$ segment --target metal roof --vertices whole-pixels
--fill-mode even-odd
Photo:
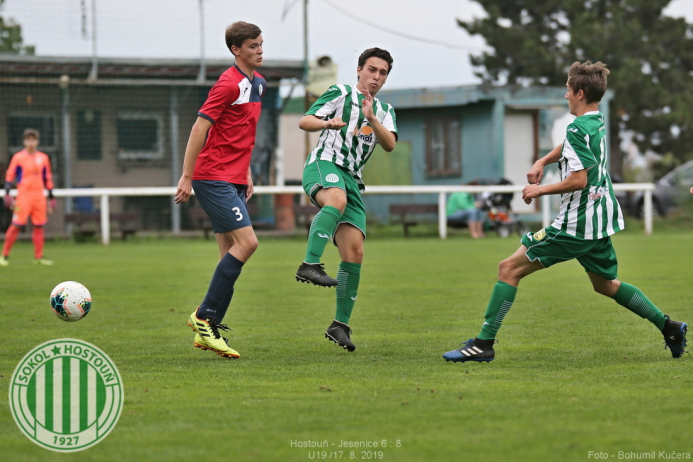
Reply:
[[[98,80],[88,80],[92,65],[92,57],[65,57],[0,54],[0,82],[9,83],[57,83],[59,78],[65,75],[69,76],[70,84],[77,83],[122,85],[135,84],[144,85],[161,84],[182,85],[212,85],[224,71],[234,64],[233,59],[205,59],[205,80],[197,81],[201,63],[199,59],[124,58],[98,58]],[[287,78],[302,78],[303,62],[296,60],[266,60],[258,71],[269,81]]]
[[[557,105],[562,106],[568,104],[564,98],[566,87],[542,86],[525,87],[519,86],[508,86],[496,87],[484,85],[467,85],[463,86],[428,88],[417,88],[386,90],[380,91],[377,96],[380,100],[387,102],[397,109],[409,109],[431,107],[460,106],[486,101],[501,101],[506,107],[533,108]],[[613,91],[608,90],[601,102],[606,102],[613,97]]]

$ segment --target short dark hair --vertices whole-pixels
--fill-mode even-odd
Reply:
[[[587,104],[591,103],[600,102],[606,91],[607,83],[607,76],[610,72],[604,63],[600,62],[593,63],[589,60],[583,63],[575,62],[571,65],[568,74],[568,85],[574,94],[581,90],[585,93]]]
[[[242,21],[238,21],[228,26],[225,32],[225,39],[228,49],[233,53],[231,50],[233,45],[240,48],[246,39],[255,39],[262,33],[261,29],[256,25]]]
[[[37,140],[40,139],[40,134],[38,130],[32,128],[28,128],[24,130],[23,135],[23,139],[25,139],[29,137],[33,137],[37,139]]]
[[[375,47],[366,50],[359,56],[358,63],[358,67],[363,68],[368,58],[375,57],[385,60],[388,64],[388,75],[392,68],[393,59],[389,52],[383,49]]]

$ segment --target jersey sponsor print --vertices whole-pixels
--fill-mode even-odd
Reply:
[[[607,149],[603,114],[593,110],[577,118],[568,126],[559,164],[561,182],[574,172],[587,169],[587,186],[581,190],[563,194],[558,215],[551,226],[577,238],[591,240],[604,238],[624,229],[623,213],[614,193],[612,183],[607,171]]]
[[[362,179],[362,171],[373,151],[377,142],[373,128],[369,124],[362,111],[362,102],[364,97],[355,85],[334,85],[327,90],[313,105],[306,113],[327,121],[338,116],[347,125],[339,130],[323,130],[316,146],[307,159],[306,166],[318,160],[328,161],[345,168],[357,182],[362,193],[365,188]],[[395,112],[392,106],[373,97],[373,111],[375,116],[386,129],[397,134],[397,129]]]

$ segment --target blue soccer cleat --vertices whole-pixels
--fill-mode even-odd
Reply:
[[[491,362],[495,357],[495,352],[493,348],[494,340],[482,340],[477,338],[475,339],[471,339],[461,344],[461,348],[447,352],[442,356],[446,361],[461,362],[473,361],[480,362]]]
[[[670,350],[673,358],[680,358],[685,351],[686,342],[687,324],[682,322],[672,321],[669,317],[665,315],[666,321],[662,332],[665,342],[665,350],[668,346]]]

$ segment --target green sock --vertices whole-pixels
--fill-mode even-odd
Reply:
[[[484,324],[478,338],[484,340],[491,340],[495,339],[498,330],[501,326],[503,320],[513,303],[518,289],[504,282],[498,281],[495,285],[486,311]]]
[[[661,331],[664,327],[666,321],[663,313],[636,287],[621,281],[620,287],[612,298],[619,304],[643,318],[647,319],[655,325]]]
[[[308,239],[307,252],[304,262],[313,264],[320,263],[325,247],[332,236],[339,222],[341,215],[338,209],[330,206],[324,206],[316,215],[313,220],[311,226]]]
[[[336,312],[335,319],[340,322],[348,324],[355,302],[359,285],[361,264],[345,262],[341,262],[339,268],[337,275],[337,280],[338,284],[336,288]]]

